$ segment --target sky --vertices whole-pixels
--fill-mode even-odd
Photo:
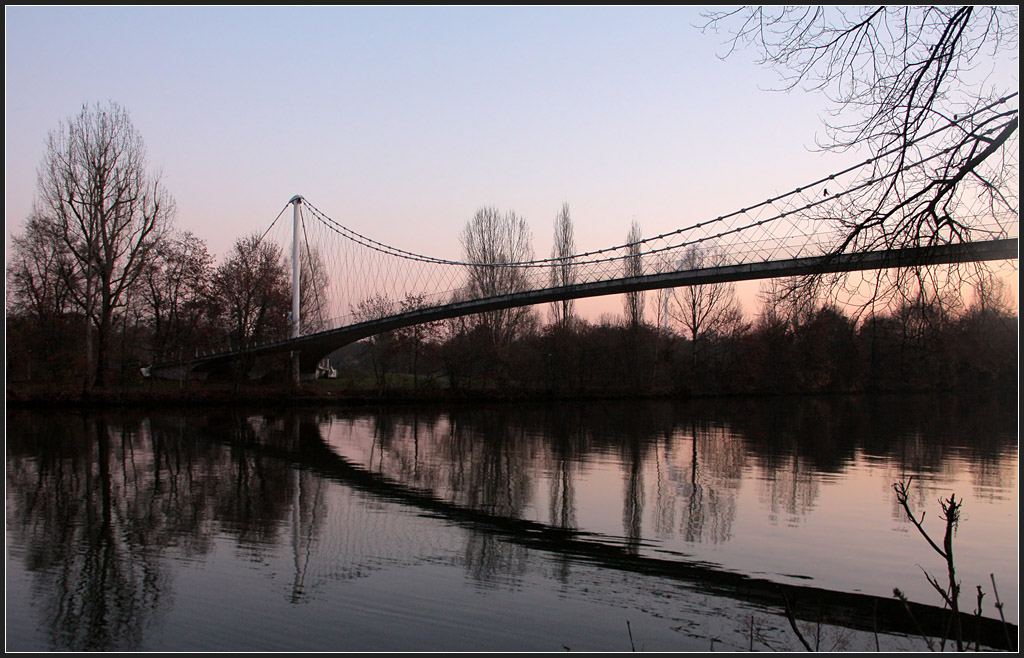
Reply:
[[[237,238],[266,228],[296,193],[352,230],[400,248],[439,257],[458,258],[462,226],[484,205],[514,211],[530,224],[538,257],[550,254],[555,215],[568,202],[580,251],[621,244],[635,219],[648,237],[745,207],[830,173],[857,159],[856,154],[821,153],[813,146],[829,104],[822,96],[798,90],[780,93],[777,73],[755,66],[752,51],[724,58],[726,34],[702,33],[699,9],[691,7],[438,7],[232,8],[6,7],[5,12],[5,190],[7,246],[30,212],[48,133],[89,104],[115,102],[126,108],[146,144],[150,171],[160,175],[177,204],[176,226],[202,237],[216,256],[225,255]]]

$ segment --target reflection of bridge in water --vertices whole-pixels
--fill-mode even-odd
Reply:
[[[462,527],[472,534],[514,546],[546,552],[565,560],[576,561],[620,573],[631,573],[673,580],[698,593],[763,607],[785,615],[784,595],[788,599],[796,619],[815,623],[823,619],[842,620],[842,626],[867,632],[943,635],[948,627],[948,610],[912,602],[906,605],[895,599],[777,582],[729,571],[717,565],[676,555],[661,557],[628,540],[511,516],[446,499],[428,488],[404,483],[339,454],[326,440],[323,425],[307,416],[288,414],[275,421],[273,432],[265,425],[256,432],[256,441],[225,438],[239,435],[211,426],[205,438],[295,467],[293,534],[296,565],[294,601],[302,597],[307,573],[318,569],[315,563],[313,516],[307,509],[323,501],[301,505],[299,500],[315,500],[306,489],[324,480],[335,482],[350,490],[412,510],[416,516]],[[964,614],[965,628],[987,646],[1004,646],[1007,627],[998,621]],[[372,562],[348,566],[350,576],[373,569]],[[353,551],[333,546],[321,559],[346,555]],[[1010,637],[1016,642],[1016,627],[1009,625]],[[431,541],[425,537],[409,538],[412,542]],[[386,555],[373,554],[373,560],[387,560]],[[380,549],[377,545],[362,558]]]
[[[152,372],[160,376],[180,377],[188,370],[215,370],[243,355],[257,356],[292,353],[294,373],[312,373],[321,359],[346,344],[381,332],[461,316],[562,300],[713,283],[1011,259],[1018,255],[1016,198],[986,198],[974,188],[955,188],[956,197],[928,205],[927,189],[948,175],[933,155],[920,157],[884,174],[879,172],[888,152],[852,167],[738,211],[630,243],[545,259],[515,262],[465,262],[422,255],[386,245],[349,229],[297,195],[291,201],[293,221],[288,236],[267,236],[285,212],[287,205],[262,238],[291,246],[293,300],[290,336],[258,344],[246,337],[236,337],[234,343],[191,355],[187,361],[158,362]],[[925,142],[942,154],[943,140],[968,128],[990,137],[1016,130],[1016,112],[999,113],[1001,100],[992,107],[938,129],[912,147],[924,150]],[[892,190],[909,180],[922,187],[893,196]],[[302,282],[303,275],[321,282],[312,286]]]

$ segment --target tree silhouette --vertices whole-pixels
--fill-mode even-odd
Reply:
[[[731,32],[729,55],[747,45],[757,51],[759,63],[777,70],[787,91],[799,87],[823,93],[834,105],[825,123],[826,135],[818,146],[831,150],[865,149],[875,158],[873,165],[839,195],[815,207],[813,219],[828,221],[835,229],[834,254],[966,242],[982,237],[1006,237],[1005,222],[1016,222],[1018,211],[1017,89],[997,87],[985,71],[1002,53],[1016,54],[1019,10],[1015,7],[933,7],[879,6],[875,7],[747,7],[725,12],[705,12],[704,30],[724,28]],[[873,296],[885,296],[888,286],[879,285]],[[898,286],[904,271],[898,270],[892,285]]]
[[[638,277],[643,275],[643,261],[642,252],[643,246],[640,242],[643,238],[639,223],[633,219],[626,240],[628,253],[623,262],[623,277]],[[631,291],[624,294],[624,306],[626,325],[636,329],[643,323],[644,303],[644,295],[642,291]]]
[[[114,312],[127,303],[174,213],[174,203],[157,178],[148,175],[145,147],[126,110],[114,103],[105,106],[84,106],[78,116],[65,122],[49,136],[46,153],[39,170],[37,211],[40,219],[50,224],[71,257],[74,268],[71,274],[84,285],[71,287],[89,319],[86,326],[90,367],[99,386],[106,383],[110,364],[108,354],[112,336]],[[93,326],[97,331],[95,355],[93,360],[91,333]]]
[[[554,221],[554,232],[551,258],[556,261],[551,266],[550,280],[552,287],[570,286],[576,283],[577,267],[573,257],[576,251],[573,226],[568,203],[565,203]],[[558,326],[567,326],[572,320],[574,305],[573,299],[564,299],[551,304],[553,323]]]
[[[695,371],[698,361],[698,351],[708,334],[723,331],[730,325],[739,324],[742,320],[742,315],[735,292],[735,284],[729,281],[695,286],[687,286],[672,292],[668,306],[668,314],[688,332],[691,342],[691,371]],[[696,245],[692,245],[686,249],[678,265],[679,270],[695,270],[725,264],[725,259],[719,252]]]
[[[145,311],[151,326],[152,353],[156,359],[178,356],[180,351],[193,348],[201,336],[201,328],[206,320],[210,283],[213,273],[213,258],[208,252],[205,242],[190,232],[176,232],[158,246],[152,260],[143,273],[141,295]]]
[[[525,220],[511,211],[503,215],[496,208],[486,207],[480,209],[466,225],[460,237],[464,252],[465,259],[469,264],[469,293],[474,298],[490,297],[524,290],[527,284],[524,270],[513,264],[533,260],[532,234]],[[507,349],[530,313],[529,308],[514,308],[491,311],[479,314],[480,321],[493,346],[502,349]]]
[[[227,260],[218,267],[213,280],[213,301],[223,318],[230,339],[236,348],[245,349],[265,340],[282,338],[287,335],[291,296],[288,278],[279,247],[253,234],[237,240]]]

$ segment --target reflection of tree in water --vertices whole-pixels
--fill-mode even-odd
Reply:
[[[377,413],[372,417],[374,449],[371,454],[370,470],[381,472],[384,467],[385,452],[390,457],[395,453],[396,435],[396,428],[398,424],[395,419],[395,415],[390,413]],[[375,455],[378,462],[375,467],[372,460]],[[404,473],[406,469],[401,469]]]
[[[232,442],[235,448],[228,452],[229,463],[225,464],[221,480],[229,486],[215,498],[214,516],[235,536],[242,547],[255,556],[278,540],[284,526],[281,521],[288,518],[292,497],[292,469],[277,460],[267,458],[257,451],[243,449],[247,446],[292,449],[296,438],[286,418],[267,414],[250,416],[231,416],[216,420],[213,425],[223,440]]]
[[[1017,460],[1007,459],[1005,457],[1000,459],[967,459],[967,466],[973,485],[972,496],[979,500],[992,501],[999,500],[1003,496],[999,492],[1015,489],[1014,483],[1018,477]]]
[[[819,483],[817,475],[799,455],[792,455],[787,464],[776,464],[774,468],[763,473],[758,480],[759,498],[768,509],[769,519],[774,523],[785,517],[785,522],[791,525],[798,525],[814,506],[819,493]]]
[[[376,465],[371,461],[368,469],[395,479],[409,486],[436,491],[444,482],[447,465],[434,458],[436,447],[436,434],[442,432],[439,413],[423,413],[416,409],[396,412],[381,408],[376,411],[372,418],[373,448],[372,453],[377,459]]]
[[[705,421],[698,422],[695,417],[690,423],[689,434],[691,453],[687,480],[681,488],[686,500],[680,521],[680,532],[685,541],[693,543],[719,543],[727,541],[731,536],[736,506],[736,496],[741,484],[746,454],[740,441],[735,440],[724,427]]]
[[[412,489],[429,491],[431,495],[458,506],[512,519],[521,519],[536,501],[535,485],[547,481],[549,525],[571,529],[577,525],[573,479],[580,463],[578,456],[583,432],[571,413],[525,413],[514,407],[459,410],[451,414],[420,409],[378,410],[367,425],[360,427],[346,420],[342,423],[348,430],[346,438],[339,443],[343,451],[349,446],[362,444],[367,469]],[[470,536],[465,561],[474,578],[496,577],[521,562],[521,550],[491,536]],[[550,432],[539,429],[550,423]],[[365,431],[370,433],[365,439],[360,436]]]
[[[578,408],[555,408],[545,419],[546,433],[549,440],[549,450],[546,454],[548,462],[541,467],[549,473],[549,492],[548,523],[554,526],[567,529],[577,529],[574,479],[578,476],[586,440],[581,423],[580,412]]]
[[[508,409],[500,408],[487,413],[461,412],[452,416],[447,455],[459,458],[458,489],[453,487],[462,502],[470,508],[483,510],[508,518],[522,518],[524,511],[531,503],[533,470],[530,463],[531,445],[536,440],[530,438],[520,423],[513,422]]]
[[[635,554],[639,552],[639,546],[643,538],[642,533],[642,521],[644,505],[643,460],[642,438],[633,434],[626,437],[626,445],[623,452],[624,466],[627,472],[624,482],[623,523],[628,548]]]
[[[736,427],[742,434],[757,465],[767,472],[792,469],[791,456],[801,463],[800,470],[813,470],[823,473],[839,473],[847,466],[856,454],[856,441],[862,430],[862,419],[852,398],[832,400],[823,398],[801,399],[786,398],[746,402],[735,408]]]
[[[464,553],[465,567],[469,575],[474,581],[491,586],[505,585],[514,588],[522,576],[527,573],[530,565],[527,547],[503,539],[489,533],[469,532],[467,538]]]
[[[159,423],[131,415],[50,413],[9,414],[7,426],[7,515],[9,532],[33,578],[33,590],[54,650],[132,650],[140,645],[144,631],[166,606],[170,585],[165,565],[170,550],[192,557],[210,551],[215,533],[225,531],[250,544],[279,522],[290,504],[287,467],[252,458],[197,437],[194,425],[183,419],[162,418]],[[277,513],[275,518],[256,520],[259,515]],[[267,504],[274,497],[282,504]]]
[[[129,489],[138,489],[139,472],[153,468],[134,451],[135,436],[125,428],[108,427],[106,417],[81,416],[77,422],[61,413],[52,425],[34,423],[35,430],[8,418],[8,528],[25,550],[27,566],[35,575],[33,591],[41,601],[52,648],[60,650],[129,650],[138,645],[152,613],[159,609],[166,582],[157,554],[168,529],[156,513],[150,518],[139,514],[146,501],[133,501]],[[43,447],[36,452],[33,442]]]
[[[966,474],[970,480],[970,490],[956,491],[957,495],[988,501],[1002,495],[998,492],[1014,489],[1017,477],[1016,461],[1005,456],[1018,454],[1016,403],[970,396],[930,395],[926,396],[881,397],[874,401],[865,417],[872,443],[864,448],[871,456],[895,464],[888,479],[890,484],[915,474],[927,479],[936,478],[954,483]],[[915,486],[910,489],[910,504],[913,509],[932,510],[939,495],[928,486]],[[887,490],[893,520],[905,524],[910,522],[894,496]]]
[[[457,475],[450,484],[463,505],[508,518],[523,518],[525,509],[531,504],[533,472],[528,458],[530,440],[519,424],[513,422],[504,410],[492,410],[492,413],[459,413],[452,416],[446,454],[453,459],[458,458]],[[525,550],[519,546],[482,533],[469,533],[465,553],[467,568],[476,580],[492,583],[499,573],[506,577],[526,573]]]
[[[723,407],[760,470],[760,497],[773,515],[787,515],[791,520],[805,514],[818,498],[821,473],[841,473],[859,459],[896,464],[889,479],[896,481],[910,474],[944,473],[953,479],[967,461],[975,492],[1010,487],[1016,474],[1005,466],[1005,450],[1017,450],[1015,403],[1008,405],[996,400],[951,395],[930,394],[917,396],[889,395],[787,400],[750,401]],[[902,511],[893,500],[893,518],[902,518]]]
[[[745,455],[742,444],[726,433],[721,426],[707,422],[702,411],[666,403],[603,405],[584,414],[588,434],[592,439],[588,449],[601,452],[606,444],[613,443],[625,470],[623,518],[625,534],[634,543],[643,538],[641,520],[646,512],[651,521],[650,534],[663,539],[675,538],[677,531],[689,542],[720,542],[729,539],[736,505],[735,497],[742,477]]]
[[[638,553],[643,540],[643,524],[646,499],[644,472],[651,460],[656,458],[659,437],[667,431],[666,423],[671,424],[671,417],[665,414],[665,405],[643,403],[614,403],[589,405],[580,418],[583,430],[590,441],[583,447],[585,452],[580,456],[581,461],[587,461],[597,454],[608,452],[617,455],[623,471],[622,482],[622,526],[627,548],[634,554]]]
[[[372,415],[338,413],[337,423],[329,432],[329,444],[342,455],[357,454],[360,466],[406,490],[418,491],[456,506],[510,519],[520,519],[532,503],[533,489],[532,453],[538,439],[526,435],[513,419],[511,410],[491,409],[483,411],[469,408],[450,414],[406,408],[398,410],[382,408]],[[468,533],[464,563],[473,578],[489,581],[506,572],[515,573],[520,569],[522,549],[486,533]]]
[[[867,434],[874,441],[864,449],[869,454],[893,460],[900,466],[895,480],[909,473],[945,473],[956,475],[966,468],[970,476],[973,496],[986,498],[994,491],[1012,488],[1016,478],[1016,469],[1009,465],[1006,454],[1017,454],[1019,436],[1016,400],[1001,400],[985,397],[945,395],[881,397],[874,400],[865,415],[869,426]]]
[[[786,523],[797,524],[814,505],[820,494],[820,474],[840,472],[854,459],[854,438],[857,432],[856,415],[848,415],[843,409],[823,400],[773,400],[765,402],[752,402],[741,405],[737,414],[737,429],[741,432],[750,455],[758,468],[757,482],[759,498],[767,510],[770,520],[777,523],[783,516]]]
[[[586,439],[581,420],[581,411],[578,406],[568,407],[556,406],[548,409],[544,422],[549,440],[550,450],[544,453],[547,459],[542,467],[549,475],[548,523],[553,526],[571,530],[577,529],[575,478],[579,476],[582,463],[581,457],[585,452]],[[567,554],[558,554],[556,564],[555,577],[564,584],[570,582],[572,561]]]
[[[630,546],[637,550],[644,537],[643,519],[650,518],[651,526],[646,532],[661,538],[673,538],[678,530],[688,542],[724,541],[729,538],[736,505],[735,498],[743,471],[744,453],[741,444],[706,422],[700,421],[701,413],[669,403],[629,403],[588,405],[578,416],[579,433],[586,437],[575,453],[573,460],[582,465],[598,454],[611,451],[618,455],[623,471],[623,503],[622,514],[624,534]]]
[[[606,454],[615,454],[623,470],[622,518],[624,538],[637,550],[644,539],[644,518],[653,517],[652,531],[660,536],[675,536],[677,526],[688,541],[724,541],[730,536],[735,499],[744,459],[742,444],[707,423],[695,421],[690,413],[677,417],[678,408],[673,404],[632,402],[534,407],[499,406],[460,410],[452,415],[413,411],[381,412],[371,421],[372,447],[368,452],[369,469],[410,486],[427,489],[453,504],[519,519],[534,502],[534,484],[546,483],[546,518],[538,519],[558,528],[577,529],[576,480],[584,475],[588,464]],[[352,440],[357,441],[359,432],[351,421],[347,421]],[[650,493],[647,478],[654,477],[654,485]]]

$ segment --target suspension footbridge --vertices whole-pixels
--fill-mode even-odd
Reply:
[[[280,250],[290,254],[292,301],[289,334],[259,341],[240,335],[219,347],[195,352],[186,359],[158,362],[152,366],[153,375],[177,378],[192,370],[214,370],[245,357],[291,354],[294,376],[313,373],[321,359],[348,344],[382,332],[455,317],[564,300],[641,291],[770,278],[808,276],[1018,258],[1017,112],[1004,109],[1004,98],[983,111],[948,122],[911,147],[879,154],[845,169],[728,214],[691,223],[674,230],[627,243],[544,259],[514,261],[499,243],[487,261],[456,260],[427,256],[379,242],[342,224],[301,196],[293,196],[263,235],[265,241],[291,209],[291,224]],[[984,146],[977,154],[968,153],[969,172],[949,172],[949,155]]]

